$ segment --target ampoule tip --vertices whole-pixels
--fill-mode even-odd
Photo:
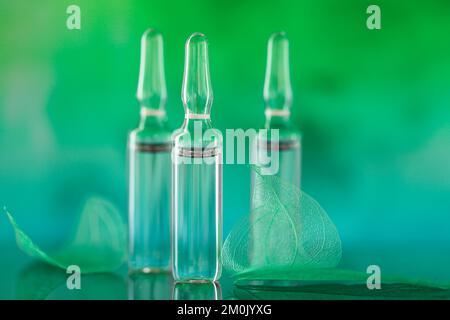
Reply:
[[[137,97],[143,107],[154,109],[159,109],[164,107],[167,95],[166,88],[164,67],[163,44],[163,38],[161,33],[157,29],[149,28],[143,34],[141,38],[141,49],[140,66],[139,79],[137,91]]]

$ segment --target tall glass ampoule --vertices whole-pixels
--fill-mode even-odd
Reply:
[[[209,69],[208,50],[207,38],[202,34],[196,32],[187,39],[185,50],[185,64],[182,88],[182,100],[185,111],[185,119],[182,127],[173,134],[173,148],[172,153],[173,171],[172,268],[174,279],[179,282],[194,282],[215,281],[220,277],[221,271],[222,219],[222,137],[219,131],[213,129],[210,118],[210,111],[213,98]]]
[[[141,115],[139,127],[131,132],[129,136],[129,268],[131,272],[137,271],[150,272],[166,271],[170,269],[170,230],[171,154],[171,132],[167,126],[165,107],[167,95],[164,70],[163,47],[162,35],[157,30],[149,29],[143,35],[141,41],[141,54],[140,69],[137,96],[141,106]]]
[[[270,165],[281,179],[294,185],[300,188],[301,174],[301,135],[299,131],[294,128],[291,122],[290,113],[292,101],[292,92],[289,67],[289,42],[284,32],[279,32],[271,35],[268,42],[267,62],[264,87],[264,98],[266,106],[265,113],[266,120],[265,127],[267,134],[259,135],[257,146],[258,159],[270,159],[277,163],[271,163]],[[278,134],[274,135],[270,129],[278,129]],[[275,173],[270,171],[269,174]]]

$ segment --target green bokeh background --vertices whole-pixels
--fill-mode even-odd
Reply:
[[[127,197],[126,139],[128,131],[136,127],[139,119],[139,107],[135,97],[139,64],[139,39],[148,26],[157,27],[164,35],[169,119],[173,129],[181,126],[183,111],[180,96],[185,40],[194,31],[204,32],[210,40],[210,66],[215,98],[212,111],[213,122],[218,129],[260,127],[264,121],[262,93],[266,58],[266,41],[273,31],[285,30],[290,38],[291,72],[294,95],[293,120],[303,133],[303,189],[319,201],[337,225],[343,242],[343,266],[365,271],[368,264],[379,264],[384,272],[450,282],[450,114],[450,2],[446,0],[390,1],[385,0],[247,1],[109,1],[102,0],[50,1],[0,0],[0,204],[5,205],[31,237],[46,248],[56,247],[69,231],[85,200],[95,194],[115,203],[126,218]],[[224,169],[224,230],[226,234],[239,217],[249,212],[249,168],[237,165],[226,165]],[[13,233],[5,218],[0,217],[0,298],[11,297],[16,276],[27,261],[14,247]],[[378,3],[382,12],[382,30],[371,31],[366,28],[366,7]],[[82,30],[68,30],[66,9],[72,3],[81,7]]]

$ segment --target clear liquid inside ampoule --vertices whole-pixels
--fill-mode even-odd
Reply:
[[[221,270],[220,257],[221,253],[222,231],[222,206],[221,202],[222,184],[221,153],[219,148],[204,149],[196,152],[192,149],[174,148],[174,171],[173,192],[174,199],[173,206],[173,274],[176,281],[189,282],[216,281],[220,276]]]
[[[171,143],[153,144],[146,144],[140,143],[132,145],[130,152],[130,205],[129,230],[130,234],[129,267],[131,271],[156,272],[169,270],[170,264],[170,220],[171,164]]]
[[[279,171],[275,174],[284,182],[300,188],[301,149],[300,144],[300,139],[289,139],[291,140],[280,141],[274,144],[266,141],[258,141],[255,147],[258,154],[258,159],[263,159],[266,157],[277,163],[271,163],[270,166],[277,166]],[[249,245],[251,246],[251,253],[248,258],[254,266],[261,266],[266,264],[266,252],[265,241],[268,235],[267,230],[264,223],[258,223],[254,221],[251,231],[251,241]],[[286,204],[290,201],[283,191],[283,187],[273,184],[273,188],[281,188],[275,191],[280,199],[281,203]],[[263,208],[259,202],[253,199],[251,205],[252,209]],[[255,189],[255,178],[256,173],[252,171],[252,195],[254,195]],[[263,167],[269,165],[260,163]],[[283,233],[283,230],[278,231]]]
[[[277,175],[284,181],[290,183],[299,188],[300,188],[301,174],[300,167],[301,169],[301,154],[300,141],[296,140],[290,140],[286,141],[280,141],[279,146],[268,151],[274,154],[273,158],[278,162],[278,167],[279,169]]]

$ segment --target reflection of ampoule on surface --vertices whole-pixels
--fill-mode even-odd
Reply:
[[[265,129],[268,129],[268,135],[260,135],[257,147],[258,159],[270,159],[276,163],[270,163],[270,167],[277,171],[276,174],[285,181],[300,187],[301,171],[301,136],[299,132],[293,128],[290,118],[290,110],[292,102],[292,91],[290,79],[289,64],[289,44],[285,33],[281,32],[272,34],[268,42],[267,62],[264,89],[264,98],[266,106],[265,114],[266,118]],[[271,129],[278,129],[278,136],[276,137],[271,135]],[[265,171],[272,174],[269,169]]]
[[[185,110],[185,119],[182,127],[173,134],[173,148],[172,152],[173,172],[172,268],[175,281],[191,282],[214,281],[220,277],[221,271],[221,265],[220,261],[222,238],[222,137],[219,131],[213,129],[210,119],[210,110],[213,98],[209,70],[207,39],[203,34],[195,33],[186,41],[185,65],[182,89],[182,99]]]
[[[221,288],[218,282],[211,282],[207,283],[175,283],[173,291],[173,300],[222,300],[222,295]]]
[[[128,300],[170,300],[172,296],[173,279],[170,273],[134,273],[129,276],[128,281]]]
[[[141,118],[139,127],[131,132],[129,138],[129,243],[129,265],[130,271],[139,271],[148,272],[168,270],[170,266],[170,202],[171,180],[171,133],[167,126],[165,107],[167,93],[164,73],[163,50],[163,40],[161,34],[155,30],[149,29],[143,35],[141,41],[141,61],[137,97],[141,106]]]

